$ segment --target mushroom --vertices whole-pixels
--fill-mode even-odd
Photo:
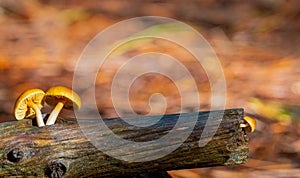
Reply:
[[[45,126],[42,115],[40,110],[43,106],[43,98],[45,94],[45,93],[43,90],[39,89],[31,89],[22,93],[17,100],[14,107],[14,115],[17,120],[21,120],[25,118],[35,114],[36,116],[38,128],[39,127]]]
[[[46,125],[50,125],[54,124],[58,116],[58,115],[63,108],[71,110],[76,109],[80,109],[81,105],[81,100],[77,93],[76,93],[70,89],[62,86],[55,86],[48,89],[45,94],[44,100],[47,104],[51,106],[55,106],[51,113],[50,114],[46,123]]]
[[[246,131],[249,132],[254,132],[256,125],[256,120],[248,116],[245,116],[244,119],[246,122],[247,123],[240,124],[240,127],[245,128]]]

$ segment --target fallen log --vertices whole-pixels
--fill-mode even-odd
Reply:
[[[196,113],[198,117],[194,128],[186,140],[175,150],[171,153],[161,158],[144,162],[129,162],[111,157],[95,147],[84,135],[76,119],[64,119],[60,118],[55,125],[40,127],[35,126],[32,120],[26,119],[19,121],[6,122],[0,124],[0,177],[14,176],[59,177],[115,177],[127,175],[132,175],[149,172],[216,166],[223,166],[241,164],[245,163],[248,157],[248,138],[245,130],[239,126],[245,122],[243,109],[231,109],[222,111],[201,112]],[[104,119],[107,126],[116,134],[122,138],[138,142],[158,139],[170,131],[175,125],[180,114],[172,114],[170,115],[164,115],[155,125],[148,128],[135,128],[122,121],[118,118]],[[199,147],[199,140],[208,119],[209,113],[213,113],[214,118],[209,127],[218,127],[213,137],[205,146]],[[144,147],[140,153],[132,152],[131,150],[125,151],[127,156],[146,153],[155,149],[159,149],[160,145],[153,145],[150,147]],[[96,122],[92,120],[80,120],[80,124],[92,130],[95,129]],[[185,113],[180,116],[186,118],[188,123],[191,113]],[[94,131],[93,134],[95,138],[103,136]],[[175,144],[175,142],[165,143],[166,146]],[[148,116],[148,119],[159,117],[162,116]],[[109,150],[118,152],[118,147],[113,150]]]

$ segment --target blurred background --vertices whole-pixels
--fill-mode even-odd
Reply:
[[[102,30],[122,20],[147,15],[168,17],[179,20],[192,26],[206,38],[216,52],[223,68],[227,86],[226,108],[245,108],[245,112],[257,119],[257,127],[256,132],[250,134],[250,157],[248,163],[240,166],[220,167],[173,171],[168,172],[175,178],[230,177],[300,177],[300,35],[300,0],[255,0],[251,1],[223,0],[182,1],[178,0],[148,0],[142,1],[134,0],[130,1],[114,0],[107,1],[89,0],[85,1],[73,0],[66,1],[56,0],[0,0],[0,122],[14,120],[13,111],[14,102],[23,91],[32,88],[40,88],[45,90],[53,85],[61,85],[72,87],[73,74],[78,60],[82,51],[91,39]],[[120,50],[117,57],[105,63],[105,67],[98,75],[96,82],[96,98],[99,111],[103,117],[117,117],[110,97],[110,86],[115,73],[126,60],[136,55],[148,52],[159,52],[171,55],[183,63],[192,74],[198,86],[201,99],[201,110],[209,110],[210,102],[210,88],[207,76],[195,60],[192,55],[179,46],[159,39],[153,39],[140,42]],[[165,113],[176,113],[180,111],[180,94],[173,83],[166,77],[155,74],[147,74],[138,78],[130,88],[130,102],[134,111],[140,114],[148,114],[152,108],[159,114],[162,106],[159,100],[149,107],[148,101],[153,93],[160,93],[164,95],[167,103]],[[190,80],[182,81],[186,88],[184,92],[189,93]],[[188,107],[182,109],[187,112],[191,111],[193,103]],[[73,117],[72,112],[64,112],[64,116]],[[83,102],[89,93],[81,95]],[[46,107],[43,112],[49,112],[52,108]],[[132,70],[138,66],[133,66]]]

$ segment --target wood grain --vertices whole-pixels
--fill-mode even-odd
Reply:
[[[201,112],[197,113],[198,119],[193,131],[180,147],[166,156],[155,160],[144,162],[128,162],[117,159],[107,155],[93,146],[85,136],[81,130],[76,119],[60,119],[55,125],[42,127],[38,127],[34,126],[33,121],[28,119],[20,121],[0,123],[0,177],[11,176],[66,177],[110,177],[139,174],[139,173],[204,167],[233,165],[245,163],[248,157],[248,138],[246,133],[240,126],[243,121],[244,109],[230,109],[223,111],[212,111],[214,118],[214,122],[208,126],[213,128],[218,126],[216,133],[210,141],[203,147],[199,147],[198,143],[208,118],[209,112]],[[118,118],[105,119],[106,125],[116,134],[122,138],[138,142],[142,142],[161,138],[173,128],[178,120],[179,114],[164,115],[161,120],[154,125],[147,128],[141,128],[133,127],[122,121]],[[137,153],[130,150],[126,151],[126,155],[132,155],[158,151],[163,147],[159,144],[149,147],[143,147],[141,152]],[[96,128],[96,120],[80,120],[80,123],[92,130]],[[180,116],[187,119],[192,113],[185,113]],[[93,133],[95,138],[102,136],[95,130]],[[164,146],[176,144],[176,141],[168,143],[164,143]],[[161,116],[149,116],[148,119],[154,119]],[[118,148],[112,150],[118,152]],[[224,115],[220,114],[224,111]]]

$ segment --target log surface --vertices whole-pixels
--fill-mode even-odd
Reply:
[[[51,126],[39,127],[34,126],[32,120],[27,119],[20,121],[7,122],[0,124],[0,177],[13,176],[28,177],[26,176],[47,177],[112,177],[137,174],[145,172],[163,171],[181,169],[232,165],[245,163],[248,157],[248,138],[246,133],[239,125],[244,122],[243,117],[243,109],[231,109],[223,111],[223,117],[217,114],[221,111],[212,111],[215,116],[214,120],[216,125],[212,124],[208,127],[218,126],[217,130],[212,139],[203,147],[199,147],[199,140],[207,120],[209,112],[199,112],[197,122],[192,132],[182,145],[174,151],[166,156],[155,160],[144,162],[128,162],[117,159],[107,155],[93,146],[85,136],[79,126],[76,119],[60,119],[57,124]],[[177,113],[170,115],[166,115],[156,124],[148,128],[140,129],[131,127],[126,123],[117,118],[105,119],[106,125],[116,134],[125,139],[141,142],[160,138],[173,128],[177,121],[179,116]],[[93,130],[97,122],[88,120],[79,122]],[[142,150],[148,152],[157,149],[159,145],[153,145],[153,147],[146,147]],[[144,152],[138,153],[132,152],[129,149],[125,154],[130,155],[141,154]],[[96,132],[93,132],[95,138],[102,136]],[[180,115],[182,117],[189,117],[189,113]],[[161,116],[148,116],[149,119]],[[165,143],[170,145],[175,144],[175,142]],[[115,152],[119,151],[116,147]]]

